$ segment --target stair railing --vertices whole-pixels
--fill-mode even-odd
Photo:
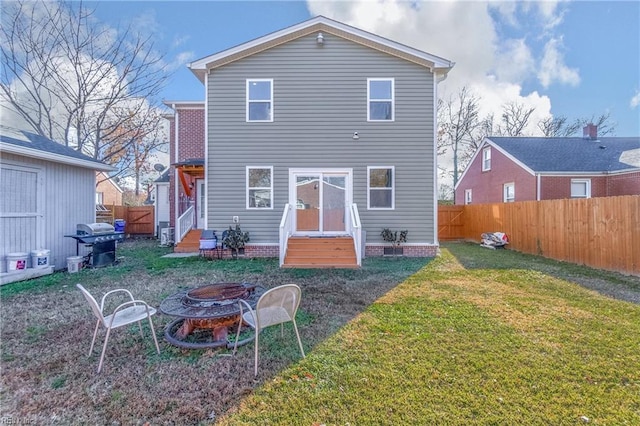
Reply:
[[[195,220],[195,210],[194,206],[190,206],[178,219],[177,222],[178,226],[176,239],[175,244],[179,243],[194,226]]]
[[[359,212],[356,204],[352,203],[349,208],[350,214],[351,230],[351,234],[353,238],[355,249],[357,265],[361,267],[362,253],[362,228],[359,215]]]
[[[288,240],[292,233],[292,228],[293,224],[292,217],[292,207],[289,203],[285,204],[283,213],[279,228],[279,266],[281,267],[284,263],[285,258],[288,244]]]

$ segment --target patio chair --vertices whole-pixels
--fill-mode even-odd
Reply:
[[[234,355],[237,351],[238,341],[243,321],[255,330],[254,339],[254,350],[255,354],[254,369],[254,375],[257,376],[258,366],[258,345],[260,332],[267,327],[280,324],[282,336],[284,335],[283,328],[285,322],[292,322],[296,335],[299,347],[303,358],[305,357],[304,351],[296,324],[295,317],[301,298],[301,290],[296,284],[286,284],[271,289],[265,292],[257,302],[255,310],[244,300],[239,299],[240,311],[240,321],[233,350]]]
[[[130,291],[123,289],[117,289],[109,291],[102,298],[99,306],[92,295],[81,285],[77,284],[78,289],[82,292],[97,319],[96,325],[89,353],[89,357],[92,353],[97,334],[101,324],[107,330],[99,363],[97,372],[100,373],[102,367],[105,354],[111,330],[123,326],[137,322],[142,336],[144,337],[140,320],[148,319],[154,341],[158,355],[160,351],[158,343],[155,333],[151,316],[156,313],[156,309],[150,306],[144,301],[134,299]],[[107,297],[116,293],[125,293],[130,300],[123,303],[116,307],[111,314],[105,316],[104,313],[105,302]]]

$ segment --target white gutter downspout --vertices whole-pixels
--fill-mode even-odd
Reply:
[[[205,77],[204,86],[205,84],[204,111],[205,116],[204,119],[204,141],[205,145],[204,150],[204,192],[205,190],[204,199],[204,206],[200,207],[204,209],[204,229],[208,229],[208,150],[209,145],[208,130],[208,90],[209,72]],[[203,199],[201,195],[200,199]]]
[[[178,219],[180,215],[179,210],[179,193],[178,189],[179,181],[178,171],[176,167],[174,170],[174,235],[178,235],[175,229],[178,224]],[[176,163],[180,161],[179,156],[179,118],[177,109],[175,104],[172,104],[172,108],[174,111],[174,131],[175,135],[174,142],[175,140],[174,154]]]
[[[541,177],[539,173],[536,173],[537,188],[536,193],[536,200],[539,201],[540,201],[541,193]]]

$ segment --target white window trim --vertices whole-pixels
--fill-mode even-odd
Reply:
[[[508,182],[510,183],[505,183],[503,186],[503,202],[515,202],[515,183],[513,182]],[[513,188],[513,199],[508,199],[508,188],[511,188],[509,187]]]
[[[467,205],[472,203],[472,189],[465,189],[464,198],[464,204]]]
[[[395,166],[367,166],[367,210],[395,210],[395,179],[396,175],[395,170]],[[391,207],[371,207],[370,200],[371,189],[370,182],[370,171],[373,169],[391,169],[392,173],[391,200]],[[376,189],[381,189],[380,187]]]
[[[246,79],[245,91],[246,109],[246,122],[252,122],[250,123],[261,122],[273,122],[274,120],[275,109],[274,106],[274,83],[273,79],[255,78]],[[270,82],[270,101],[263,101],[249,100],[249,86],[251,82]],[[268,102],[271,106],[271,116],[269,120],[251,120],[249,116],[249,107],[250,103],[266,103]]]
[[[591,198],[591,179],[571,179],[570,188],[570,194],[571,198]],[[572,189],[574,183],[576,184],[581,183],[582,185],[582,183],[586,184],[585,186],[585,190],[586,194],[584,196],[582,195],[574,195]]]
[[[491,147],[486,147],[483,149],[482,156],[482,171],[490,171],[491,169]],[[487,163],[488,161],[488,165],[487,167]]]
[[[395,78],[367,78],[367,122],[395,122]],[[391,119],[388,120],[384,119],[372,119],[370,116],[370,103],[373,101],[391,101]],[[370,81],[391,81],[391,99],[371,99],[370,90]]]
[[[245,179],[246,195],[245,199],[246,201],[246,210],[273,210],[274,206],[274,198],[273,183],[274,179],[273,170],[273,166],[246,166],[246,175]],[[270,183],[270,187],[249,187],[249,171],[252,169],[269,169],[271,176]],[[270,189],[270,207],[250,207],[250,189]]]

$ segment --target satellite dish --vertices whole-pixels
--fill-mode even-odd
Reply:
[[[156,171],[161,172],[165,169],[164,165],[160,164],[161,163],[157,163],[153,166]]]

